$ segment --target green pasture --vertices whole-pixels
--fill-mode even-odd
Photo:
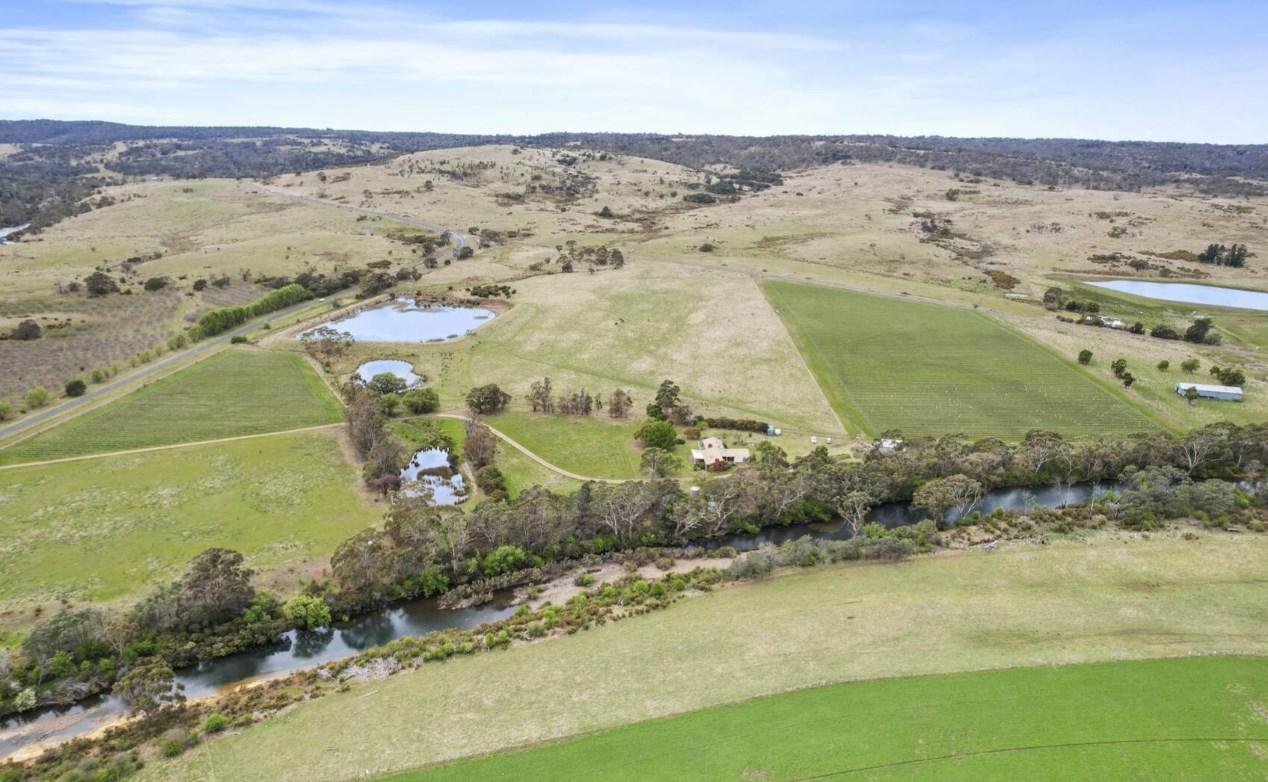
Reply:
[[[556,639],[434,664],[386,679],[353,680],[348,692],[327,696],[205,744],[175,761],[152,763],[142,775],[145,782],[204,782],[342,780],[388,775],[432,764],[558,740],[811,687],[883,678],[1148,658],[1268,655],[1268,536],[1202,532],[1192,541],[1164,531],[1149,538],[1112,535],[924,557],[901,563],[868,563],[790,570],[764,581],[742,584],[692,597],[664,610]],[[1084,692],[1059,701],[1060,687],[1040,673],[1009,680],[1015,687],[937,685],[934,679],[916,679],[891,691],[893,708],[815,713],[804,732],[824,740],[822,771],[860,764],[1032,743],[1046,711],[1025,722],[1008,716],[1010,692],[1015,713],[1053,703],[1052,732],[1055,742],[1098,732],[1120,740],[1201,735],[1213,738],[1268,734],[1268,725],[1236,706],[1265,701],[1263,686],[1194,672],[1191,689],[1180,666],[1125,680],[1171,690],[1107,689],[1114,675],[1082,678]],[[751,742],[742,759],[752,760],[768,735],[783,737],[799,731],[777,722],[753,724],[736,740],[720,734],[698,739],[693,755],[664,733],[668,766],[698,757],[702,770],[729,769],[726,748]],[[1157,745],[1162,771],[1199,769],[1190,779],[1226,779],[1216,747],[1182,744],[1205,755],[1212,765],[1171,757],[1177,750]],[[558,779],[606,779],[616,766],[562,766]],[[773,781],[810,767],[772,747]],[[1128,721],[1134,715],[1173,717],[1170,698],[1192,706],[1189,723]],[[1002,765],[985,770],[977,778],[1031,778]],[[1057,771],[1100,760],[1067,752]],[[860,690],[860,705],[884,703],[883,690]],[[1137,705],[1106,703],[1099,691],[1143,701]],[[617,758],[644,759],[633,737]],[[526,762],[523,779],[532,780],[542,768]],[[712,778],[689,769],[677,769],[687,778]],[[652,758],[648,771],[665,769]],[[1204,692],[1211,705],[1194,702]],[[1246,733],[1227,732],[1241,723]]]
[[[1268,722],[1263,709],[1268,700],[1268,658],[1213,657],[1044,667],[868,681],[815,688],[633,725],[581,738],[385,778],[384,782],[593,779],[636,782],[659,780],[762,780],[769,782],[816,779],[937,780],[1023,779],[1028,780],[1256,780],[1268,775]]]
[[[1097,382],[1074,365],[1017,332],[970,309],[861,294],[833,288],[796,283],[768,282],[764,287],[837,412],[873,435],[896,428],[909,435],[936,435],[959,432],[974,437],[1018,439],[1033,428],[1052,429],[1071,436],[1130,433],[1157,428],[1157,424],[1117,392]]]
[[[0,464],[44,460],[280,431],[341,421],[341,407],[335,396],[298,353],[270,352],[235,348],[224,351],[0,452]]]
[[[64,598],[77,602],[135,598],[181,572],[187,560],[208,547],[221,546],[241,551],[255,568],[277,570],[311,561],[324,562],[342,540],[379,520],[382,509],[359,490],[359,470],[346,462],[332,433],[304,432],[75,462],[17,467],[0,472],[0,604],[11,606]]]

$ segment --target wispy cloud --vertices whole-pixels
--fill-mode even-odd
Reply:
[[[1219,58],[1211,58],[1203,36],[1219,35],[1199,11],[1162,10],[1029,24],[1016,14],[994,22],[975,13],[954,14],[954,2],[910,19],[857,15],[801,24],[794,8],[785,25],[746,23],[742,4],[645,12],[623,6],[602,17],[480,12],[479,4],[454,17],[384,0],[371,4],[297,0],[64,0],[43,5],[66,13],[20,15],[22,23],[0,28],[0,116],[94,117],[124,121],[211,124],[280,124],[485,132],[531,132],[564,129],[754,133],[871,132],[1250,140],[1265,128],[1268,69],[1253,33],[1263,27],[1264,11],[1251,12],[1240,27],[1251,35],[1222,42]]]

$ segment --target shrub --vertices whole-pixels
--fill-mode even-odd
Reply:
[[[417,593],[424,597],[431,597],[443,594],[449,589],[449,578],[438,566],[432,565],[423,570],[416,579]]]
[[[1086,349],[1082,349],[1078,355],[1078,363],[1082,365],[1089,365],[1093,357],[1093,351]]]
[[[12,416],[14,411],[12,404],[6,400],[0,399],[0,421],[7,420]]]
[[[310,595],[299,595],[288,600],[283,607],[283,615],[294,626],[300,629],[309,629],[328,626],[331,622],[331,610],[324,600],[319,597]]]
[[[164,288],[169,284],[169,280],[165,277],[153,277],[146,280],[143,287],[148,292],[155,292]]]
[[[504,499],[507,495],[507,489],[504,476],[496,466],[486,465],[478,470],[475,475],[476,484],[482,492],[494,499]]]
[[[514,545],[504,544],[493,549],[485,555],[481,567],[485,576],[494,576],[506,574],[532,566],[532,557],[520,547]]]
[[[1152,328],[1149,335],[1156,338],[1170,340],[1180,340],[1180,334],[1173,328],[1165,324],[1159,324]]]
[[[109,370],[102,368],[97,368],[92,371],[90,375],[90,379],[92,383],[97,384],[103,383],[111,376]]]
[[[214,734],[222,731],[229,726],[229,719],[224,715],[218,712],[213,712],[207,716],[203,724],[203,729],[205,733]]]
[[[83,395],[86,391],[86,383],[81,379],[76,378],[66,383],[64,388],[65,394],[69,397],[78,397]]]
[[[1196,372],[1200,368],[1201,364],[1200,360],[1193,358],[1182,361],[1181,366],[1182,371],[1191,374]]]
[[[17,340],[27,341],[39,339],[42,334],[42,330],[36,321],[28,319],[20,322],[10,333],[11,338]]]
[[[25,396],[26,407],[33,409],[40,408],[46,406],[51,399],[51,395],[48,390],[40,386],[38,386],[29,390]]]
[[[1170,362],[1164,359],[1158,362],[1157,367],[1158,370],[1164,372],[1168,371],[1170,367]]]
[[[248,342],[248,338],[244,335],[235,335],[231,337],[230,344],[244,344]]]
[[[102,296],[111,293],[117,293],[119,289],[117,284],[113,279],[103,272],[99,271],[95,271],[85,279],[85,286],[89,294],[93,296]]]

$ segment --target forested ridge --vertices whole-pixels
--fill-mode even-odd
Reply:
[[[1268,180],[1268,145],[1225,145],[1161,142],[1052,139],[905,137],[881,135],[749,136],[594,133],[554,133],[526,136],[260,127],[184,127],[138,126],[96,121],[0,120],[0,143],[21,145],[16,153],[0,158],[0,224],[32,222],[38,227],[85,209],[82,201],[104,183],[126,176],[217,177],[265,177],[283,173],[374,162],[408,152],[497,143],[555,147],[572,144],[662,160],[692,167],[724,165],[755,172],[783,172],[836,163],[889,162],[949,171],[968,178],[990,178],[1044,186],[1069,186],[1128,191],[1179,183],[1211,196],[1263,195],[1268,189],[1259,179]],[[111,144],[127,143],[123,151],[107,156]]]

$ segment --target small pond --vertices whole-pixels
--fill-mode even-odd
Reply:
[[[1138,280],[1112,280],[1088,283],[1096,287],[1153,299],[1176,302],[1264,311],[1268,311],[1268,293],[1215,286],[1187,283],[1158,282]]]
[[[364,310],[348,317],[324,324],[351,335],[356,341],[373,342],[431,342],[458,339],[496,316],[492,310],[474,307],[464,307],[434,304],[418,305],[412,299],[400,298],[388,304]]]
[[[398,360],[372,360],[362,364],[357,368],[356,373],[361,380],[367,383],[375,376],[384,373],[390,373],[405,381],[409,387],[414,387],[423,379],[413,372],[413,367],[410,362]]]
[[[439,448],[428,448],[416,452],[407,466],[401,471],[402,493],[408,496],[419,494],[418,490],[410,487],[411,481],[430,489],[432,505],[455,505],[467,500],[467,490],[462,475],[451,467],[449,452]]]
[[[8,244],[7,236],[19,232],[29,227],[29,224],[23,224],[23,225],[7,227],[0,227],[0,244]]]

